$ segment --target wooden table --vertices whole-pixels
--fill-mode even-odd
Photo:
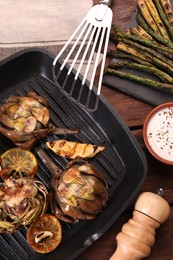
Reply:
[[[119,113],[132,132],[139,142],[146,156],[148,163],[148,173],[139,193],[146,191],[154,192],[154,194],[159,187],[163,188],[164,192],[163,196],[169,203],[172,206],[173,200],[173,166],[165,165],[158,161],[149,153],[144,144],[142,134],[142,129],[144,121],[147,115],[153,108],[152,106],[109,88],[103,85],[103,94],[111,104]],[[79,256],[77,260],[90,260],[94,259],[103,260],[108,260],[116,249],[116,236],[120,231],[124,223],[127,222],[131,215],[135,201],[135,199],[128,208],[111,227],[104,235],[95,242],[83,253]],[[156,230],[156,240],[150,255],[147,259],[152,260],[173,260],[173,206],[171,208],[171,214],[169,218],[160,228]],[[113,19],[113,23],[120,27],[121,29],[125,29],[130,18],[136,6],[136,0],[112,0],[112,8],[114,16]],[[95,0],[94,3],[100,2]]]

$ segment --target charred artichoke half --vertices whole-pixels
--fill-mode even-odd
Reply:
[[[48,193],[46,187],[40,181],[33,178],[28,177],[18,178],[20,179],[9,178],[3,182],[0,188],[0,233],[7,232],[11,233],[17,230],[23,226],[23,225],[27,225],[31,223],[39,217],[40,215],[45,213],[47,209],[47,195]]]
[[[29,92],[26,96],[13,96],[9,97],[6,101],[0,108],[0,132],[13,142],[17,146],[23,149],[31,149],[36,142],[41,138],[46,137],[49,133],[62,134],[67,134],[76,133],[79,131],[75,129],[60,129],[50,124],[49,120],[50,118],[50,113],[48,107],[48,102],[44,97],[40,96],[33,92]]]
[[[99,214],[106,205],[106,201],[108,200],[108,185],[105,179],[101,173],[92,165],[84,160],[77,160],[77,159],[68,163],[65,171],[60,175],[58,174],[53,176],[51,180],[51,184],[53,188],[51,195],[50,204],[52,213],[58,218],[66,222],[77,222],[81,219],[91,219],[95,218],[97,214]]]

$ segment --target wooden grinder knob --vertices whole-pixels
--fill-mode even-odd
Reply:
[[[117,249],[110,259],[111,260],[139,260],[145,257],[149,256],[151,249],[155,241],[155,229],[161,226],[159,225],[166,221],[170,213],[170,208],[168,203],[163,198],[156,194],[149,192],[143,192],[138,198],[136,202],[134,211],[133,212],[133,216],[128,222],[124,224],[120,233],[116,236],[117,242]]]

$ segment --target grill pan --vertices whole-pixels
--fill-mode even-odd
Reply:
[[[37,155],[36,151],[41,146],[55,162],[64,168],[68,160],[55,155],[45,148],[45,142],[55,138],[65,138],[69,140],[96,144],[105,146],[105,150],[99,154],[94,158],[88,160],[99,169],[103,173],[107,180],[109,185],[109,198],[106,208],[94,220],[82,221],[76,224],[69,224],[61,222],[63,230],[63,238],[61,244],[51,253],[44,255],[34,252],[31,247],[27,244],[26,237],[27,226],[12,234],[0,234],[0,259],[17,260],[57,259],[66,260],[74,259],[97,239],[112,225],[133,199],[139,190],[145,178],[147,170],[147,163],[144,155],[139,145],[128,128],[118,114],[108,103],[103,96],[101,96],[98,108],[95,112],[89,112],[69,100],[53,82],[51,69],[54,56],[51,54],[41,49],[30,49],[18,53],[5,60],[0,63],[0,105],[11,95],[26,95],[27,92],[34,91],[47,99],[50,105],[51,122],[59,127],[72,128],[76,128],[80,129],[80,134],[68,136],[50,136],[40,141],[32,150],[36,155],[38,160],[39,166],[37,177],[50,189],[49,179],[51,175],[49,171]],[[13,143],[1,135],[0,138],[0,155],[6,150],[13,147]],[[93,99],[95,94],[93,93]]]

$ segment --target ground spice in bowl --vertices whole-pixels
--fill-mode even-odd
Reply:
[[[145,144],[148,149],[153,156],[157,159],[164,163],[168,164],[173,165],[173,102],[168,102],[170,103],[164,103],[158,106],[151,111],[148,115],[144,123],[143,132],[143,136]]]

